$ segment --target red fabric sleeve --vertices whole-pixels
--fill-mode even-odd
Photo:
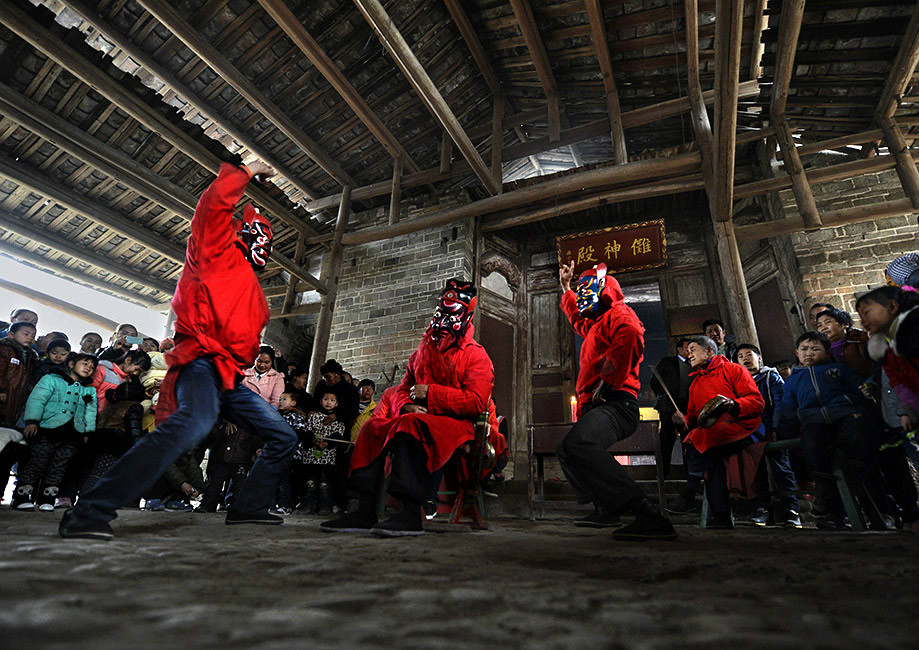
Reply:
[[[187,245],[187,258],[200,265],[217,263],[221,256],[233,254],[236,240],[235,230],[232,226],[232,219],[236,206],[243,195],[251,176],[247,168],[242,168],[226,163],[222,163],[217,177],[199,199],[191,225],[191,233]]]
[[[736,417],[741,419],[761,417],[765,406],[764,399],[751,374],[744,368],[736,364],[726,364],[730,379],[737,395],[733,399],[739,406],[740,410]]]
[[[460,388],[438,385],[430,385],[428,391],[427,406],[429,413],[437,415],[450,415],[467,419],[473,419],[487,409],[494,382],[494,372],[492,362],[483,348],[477,345],[468,345],[455,357],[458,362],[461,354],[464,362],[462,369],[456,368],[460,373]]]
[[[569,289],[563,293],[561,300],[560,306],[568,319],[572,327],[581,337],[586,338],[587,334],[596,322],[595,320],[582,317],[577,308],[575,291]]]

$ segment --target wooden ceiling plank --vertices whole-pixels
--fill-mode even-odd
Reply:
[[[356,5],[388,51],[399,69],[411,84],[428,109],[450,135],[476,175],[491,194],[496,194],[499,190],[488,168],[441,94],[383,7],[379,0],[354,0]]]

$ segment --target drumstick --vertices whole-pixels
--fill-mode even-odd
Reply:
[[[658,380],[662,387],[665,393],[670,400],[674,407],[677,412],[680,412],[680,410],[671,394],[668,389],[664,381],[659,374],[656,368],[651,368],[654,375]]]

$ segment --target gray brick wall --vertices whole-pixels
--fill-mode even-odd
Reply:
[[[416,348],[433,312],[436,296],[448,278],[456,277],[471,278],[473,265],[473,231],[471,222],[464,222],[409,234],[383,241],[346,248],[332,328],[328,357],[336,359],[357,378],[372,378],[377,385],[378,392],[390,384],[383,376],[384,372],[391,377],[394,364],[399,366],[394,382],[401,381],[408,357]]]
[[[883,284],[885,266],[897,256],[918,249],[916,216],[903,215],[877,220],[824,229],[811,233],[800,233],[791,237],[801,271],[805,306],[815,302],[827,302],[846,309],[857,319],[854,309],[855,294]],[[895,170],[812,186],[819,211],[832,210],[905,198]],[[785,191],[779,194],[788,217],[797,213],[791,191]]]

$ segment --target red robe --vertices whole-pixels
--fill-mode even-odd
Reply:
[[[577,410],[579,417],[592,401],[592,394],[602,380],[610,389],[625,391],[636,397],[640,389],[639,366],[643,358],[643,342],[644,327],[634,311],[623,302],[624,296],[617,280],[611,276],[606,276],[605,285],[600,297],[601,301],[608,309],[596,318],[584,318],[577,310],[575,291],[569,290],[562,295],[560,307],[568,318],[575,332],[584,338],[580,353],[579,372],[576,385],[578,403]]]
[[[464,337],[455,344],[441,352],[426,334],[417,350],[410,356],[406,373],[401,383],[392,395],[390,414],[398,414],[390,419],[372,417],[362,428],[356,442],[350,465],[352,471],[368,465],[381,454],[388,443],[398,433],[407,433],[423,443],[426,449],[428,471],[433,472],[442,467],[460,446],[474,438],[474,421],[481,413],[489,408],[494,379],[493,365],[484,348],[473,339],[473,327],[470,325]],[[418,383],[429,385],[425,414],[412,413],[400,414],[402,407],[411,403],[410,388]]]
[[[170,367],[162,385],[156,412],[156,423],[162,423],[176,408],[175,382],[182,367],[200,357],[208,357],[214,362],[222,389],[232,389],[258,354],[261,332],[269,320],[268,304],[256,275],[237,242],[236,230],[232,223],[233,213],[251,177],[247,169],[223,163],[216,179],[201,196],[192,219],[184,266],[172,303],[176,318],[175,348],[165,356]]]
[[[719,394],[734,400],[740,406],[737,417],[724,413],[711,428],[695,428],[685,437],[684,442],[689,442],[700,452],[705,452],[709,448],[740,440],[750,435],[760,427],[765,402],[750,372],[742,366],[731,362],[723,355],[715,355],[706,367],[691,373],[692,381],[690,385],[687,413],[687,421],[690,426],[695,426],[700,411],[707,401]]]

